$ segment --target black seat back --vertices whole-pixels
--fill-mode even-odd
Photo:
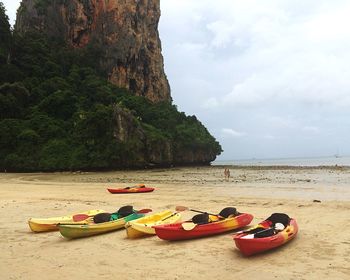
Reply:
[[[231,215],[235,216],[239,214],[236,209],[235,207],[227,207],[220,211],[219,216],[226,218],[227,218]]]
[[[290,218],[287,214],[281,213],[273,213],[270,217],[265,220],[267,220],[271,221],[273,226],[277,223],[281,223],[286,227],[290,222]]]
[[[96,214],[93,218],[94,223],[102,223],[107,222],[111,220],[111,214],[109,213],[98,213],[100,214]]]
[[[205,213],[201,214],[199,214],[192,217],[192,222],[196,224],[205,224],[209,223],[209,214]]]
[[[117,212],[117,213],[120,219],[121,218],[122,218],[130,215],[134,213],[133,206],[127,205],[128,206],[124,206],[120,208]]]

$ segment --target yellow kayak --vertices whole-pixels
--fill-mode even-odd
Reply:
[[[127,233],[127,238],[136,238],[147,235],[155,235],[155,230],[153,226],[168,224],[177,223],[181,218],[181,214],[179,213],[168,210],[161,212],[141,218],[129,222],[125,225]]]
[[[58,227],[61,235],[68,239],[87,237],[91,236],[105,233],[124,228],[126,223],[131,220],[140,218],[144,216],[144,214],[135,212],[136,213],[111,221],[99,223],[95,223],[91,222],[87,224],[77,224],[73,225],[69,224],[59,224]]]
[[[73,217],[74,216],[83,214],[91,217],[99,213],[106,212],[103,210],[97,209],[99,210],[92,210],[76,213],[78,214],[73,214],[59,217],[45,218],[29,218],[28,222],[30,229],[34,232],[42,232],[58,230],[57,224],[62,223],[76,223],[80,224],[84,223],[84,221],[74,222]]]

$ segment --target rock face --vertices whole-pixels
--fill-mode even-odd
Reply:
[[[68,1],[60,0],[23,0],[17,15],[15,30],[19,32],[33,31],[39,31],[56,38],[62,38],[73,47],[82,48],[90,44],[102,50],[103,54],[100,61],[100,66],[108,75],[109,80],[117,86],[129,89],[137,95],[144,96],[153,102],[165,101],[170,102],[171,100],[169,83],[164,72],[163,59],[161,52],[161,44],[158,31],[158,24],[160,16],[160,0],[72,0]]]
[[[147,137],[145,132],[141,125],[136,122],[132,114],[124,110],[117,105],[114,105],[114,111],[113,115],[114,125],[114,136],[118,143],[133,143],[132,151],[127,158],[132,160],[129,162],[123,162],[121,166],[134,166],[138,167],[149,166],[168,166],[174,164],[173,152],[171,142],[167,139],[156,140],[148,138]],[[192,163],[198,163],[192,157],[189,162]]]

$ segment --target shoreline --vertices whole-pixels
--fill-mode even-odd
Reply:
[[[221,167],[223,168],[228,167],[234,169],[274,169],[278,170],[285,169],[345,169],[350,170],[350,166],[344,165],[319,165],[315,166],[299,165],[232,165],[226,164],[228,165],[210,165],[213,167]]]
[[[76,174],[99,173],[106,173],[106,174],[114,172],[138,172],[142,171],[146,172],[161,171],[168,171],[189,168],[187,169],[210,168],[221,168],[261,170],[265,169],[269,170],[274,169],[278,170],[293,169],[337,169],[350,170],[350,166],[348,165],[290,165],[255,165],[233,164],[214,164],[210,165],[186,165],[166,167],[137,168],[123,169],[99,170],[77,170],[71,171],[67,170],[47,171],[0,171],[0,175],[3,174]]]

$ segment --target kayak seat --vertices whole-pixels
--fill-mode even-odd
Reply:
[[[235,207],[227,207],[223,209],[222,209],[220,213],[219,212],[219,216],[226,218],[227,218],[232,215],[232,216],[236,216],[240,213],[238,213]]]
[[[122,218],[130,215],[134,213],[133,206],[127,205],[128,206],[124,206],[120,208],[117,212],[117,213],[120,219],[121,218]]]
[[[109,222],[111,219],[111,214],[109,213],[100,213],[96,215],[93,218],[94,223],[100,223]]]
[[[270,217],[266,219],[272,223],[272,226],[275,226],[276,223],[282,223],[286,228],[288,224],[289,226],[290,221],[290,217],[287,214],[281,213],[273,213]]]
[[[209,218],[209,214],[205,213],[201,214],[198,214],[192,217],[192,222],[196,224],[206,224],[210,222]]]

